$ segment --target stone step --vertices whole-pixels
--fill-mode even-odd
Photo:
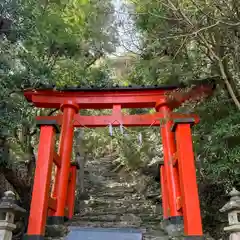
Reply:
[[[129,185],[126,183],[120,183],[112,182],[114,183],[106,184],[105,183],[105,187],[108,191],[109,189],[109,192],[117,192],[128,193],[132,193],[136,192],[136,190],[133,186]]]
[[[147,235],[143,235],[143,240],[169,240],[169,237],[167,236],[161,236]],[[66,236],[64,237],[46,237],[43,239],[48,240],[66,240]]]
[[[119,194],[114,197],[113,195],[109,195],[112,197],[108,198],[108,197],[101,194],[99,195],[97,195],[89,193],[90,199],[90,201],[95,201],[95,200],[99,202],[114,202],[114,201],[118,202],[122,201],[123,202],[129,202],[131,201],[132,203],[141,204],[147,203],[152,204],[152,201],[150,200],[142,199],[142,198],[137,196],[134,194],[125,194],[119,195]]]
[[[69,226],[89,227],[106,227],[106,228],[110,227],[114,228],[129,227],[129,228],[134,227],[132,228],[136,227],[136,228],[140,226],[136,224],[131,224],[121,221],[108,221],[110,222],[104,221],[97,221],[93,222],[85,221],[76,221],[78,222],[71,221],[70,225]]]
[[[119,219],[121,215],[119,214],[105,214],[103,215],[89,215],[81,216],[81,221],[98,222],[111,222],[117,221],[121,220]],[[74,221],[74,220],[75,219],[71,220]]]
[[[109,197],[122,198],[126,197],[131,198],[134,200],[140,200],[140,197],[136,197],[137,191],[135,190],[130,190],[126,189],[125,191],[122,191],[118,189],[109,188],[105,187],[101,187],[100,192],[96,193],[97,190],[92,189],[88,191],[88,194],[96,197],[106,198]]]
[[[124,209],[121,211],[111,211],[113,210],[101,212],[100,211],[96,213],[94,212],[88,212],[86,211],[80,212],[78,216],[75,217],[81,219],[84,217],[86,218],[89,217],[89,218],[94,217],[104,216],[111,215],[116,215],[121,216],[125,214],[133,214],[140,217],[144,220],[146,219],[151,222],[157,220],[157,221],[161,220],[161,215],[158,213],[149,213],[139,212],[139,211],[134,209],[134,210],[129,209]]]
[[[143,240],[169,240],[169,237],[165,235],[166,236],[162,236],[148,235],[144,235],[143,238]]]
[[[77,220],[86,221],[84,220],[93,221],[112,221],[119,220],[119,218],[123,216],[123,214],[116,213],[118,214],[111,213],[107,213],[109,214],[95,215],[87,215],[81,216],[81,217],[77,219],[73,219],[72,221],[79,221]],[[160,225],[161,219],[158,215],[152,216],[142,215],[138,215],[142,222],[154,223],[159,223]],[[127,214],[133,214],[135,213],[129,212],[124,213]]]
[[[156,212],[161,215],[161,211],[154,210],[150,205],[143,205],[143,206],[139,204],[139,205],[129,202],[119,202],[113,201],[115,202],[109,203],[95,202],[87,204],[85,203],[84,209],[83,207],[82,209],[80,205],[81,212],[96,212],[96,214],[104,212],[108,213],[109,212],[113,211],[113,212],[117,211],[121,213],[127,211],[135,211],[139,213],[146,212],[150,215]]]
[[[138,210],[139,213],[145,212],[145,213],[150,215],[154,213],[162,214],[160,213],[162,213],[161,209],[157,208],[153,205],[149,204],[145,204],[145,205],[138,203],[134,203],[129,201],[121,202],[123,201],[116,202],[116,199],[115,201],[109,202],[99,202],[95,201],[90,203],[85,203],[88,201],[85,201],[84,205],[80,206],[82,212],[94,212],[98,213],[100,212],[119,211],[120,213],[123,211],[133,211]]]
[[[167,236],[161,236],[147,235],[143,235],[143,240],[169,240],[169,237]],[[66,240],[66,236],[64,237],[46,237],[43,239],[48,240]]]
[[[137,216],[131,213],[119,214],[112,214],[108,213],[110,214],[100,215],[88,215],[82,216],[78,218],[74,218],[70,221],[73,222],[83,221],[96,222],[113,222],[120,221],[120,219],[125,219],[124,216],[125,215],[132,215]],[[137,217],[139,221],[143,222],[147,222],[148,225],[155,224],[159,224],[160,226],[161,218],[157,215],[153,216],[139,215]],[[133,221],[133,219],[126,217],[127,220],[125,220],[129,222]]]
[[[104,191],[101,192],[96,195],[95,193],[94,196],[99,197],[110,198],[114,198],[121,199],[125,197],[125,194],[121,192],[105,192],[104,194]]]
[[[143,240],[167,240],[167,239],[163,231],[160,231],[161,227],[161,212],[158,205],[154,204],[151,200],[147,200],[146,197],[137,192],[138,187],[137,184],[130,184],[134,182],[131,178],[125,179],[119,174],[112,171],[113,169],[112,159],[109,156],[102,159],[88,161],[86,165],[86,174],[84,179],[85,189],[89,196],[89,199],[81,202],[79,206],[80,210],[79,215],[74,216],[72,220],[66,223],[69,226],[92,227],[121,228],[146,228],[146,233]]]
[[[167,240],[168,238],[164,232],[158,229],[158,230],[153,231],[149,231],[143,227],[136,227],[136,226],[132,224],[124,225],[124,223],[120,222],[105,222],[107,223],[99,222],[93,222],[95,223],[88,222],[84,222],[82,221],[76,225],[73,223],[69,226],[72,227],[76,226],[85,227],[92,227],[99,228],[97,227],[114,228],[134,228],[140,230],[142,230],[143,234],[143,240]]]
[[[91,198],[92,196],[91,197],[90,195],[90,199],[85,201],[86,205],[89,206],[100,206],[100,205],[104,206],[109,205],[113,206],[116,205],[116,206],[123,205],[132,206],[136,205],[139,206],[144,202],[146,206],[147,205],[147,200],[145,203],[144,200],[134,200],[129,198],[123,199],[125,198],[120,199],[116,199],[110,198],[110,199],[102,197],[95,198]],[[148,204],[149,206],[150,204],[150,203]]]
[[[102,200],[104,199],[96,199],[92,200],[86,200],[85,202],[85,206],[87,207],[94,208],[101,207],[99,208],[107,207],[111,207],[116,208],[122,206],[130,206],[137,205],[132,202],[127,200],[124,201],[115,199],[110,200],[108,199]]]
[[[132,194],[137,193],[137,190],[131,187],[123,186],[116,186],[112,187],[108,186],[104,185],[106,186],[98,186],[101,188],[91,188],[89,192],[93,193],[94,191],[95,195],[96,195],[100,196],[105,194],[112,195],[116,194],[118,195],[122,194],[122,196],[126,195],[127,194]]]
[[[75,216],[80,218],[86,216],[97,216],[110,214],[117,215],[117,214],[121,215],[126,213],[137,214],[137,215],[145,217],[150,216],[155,218],[160,216],[160,213],[153,213],[149,211],[149,213],[144,213],[144,210],[146,211],[150,209],[137,209],[122,208],[118,208],[116,209],[101,209],[97,211],[96,210],[92,211],[91,210],[87,211],[85,211],[81,213],[77,216]]]
[[[73,223],[69,222],[68,221],[68,226],[64,225],[56,225],[46,226],[46,239],[64,239],[64,237],[62,236],[66,236],[68,233],[71,227],[74,227]],[[141,231],[144,235],[145,236],[149,238],[150,237],[157,237],[164,236],[164,232],[159,230],[148,229],[144,227],[137,227],[139,228],[134,227],[133,228]],[[77,222],[83,225],[89,225],[89,224],[82,221],[83,222]],[[112,222],[108,223],[110,224],[109,227],[114,223]],[[124,229],[126,227],[127,228],[129,228],[129,226],[125,226],[125,227],[121,227]],[[92,223],[91,224],[92,226]]]
[[[46,226],[46,237],[63,236],[67,235],[68,231],[69,233],[69,228],[73,227],[71,226],[75,226],[74,223],[75,222],[70,221],[65,225],[54,225]],[[164,235],[164,232],[158,228],[157,230],[155,229],[145,227],[141,227],[141,226],[135,229],[141,230],[144,234],[144,235],[149,236],[160,236]],[[79,221],[76,223],[85,224],[91,224],[91,223],[83,221]],[[112,222],[109,223],[112,224]],[[129,228],[128,226],[127,228]]]

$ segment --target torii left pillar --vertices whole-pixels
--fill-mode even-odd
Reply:
[[[78,105],[70,101],[69,101],[60,106],[63,113],[59,150],[58,154],[55,153],[55,136],[56,132],[53,123],[47,122],[41,124],[40,131],[40,138],[38,150],[38,156],[34,182],[28,228],[27,234],[24,239],[33,240],[43,240],[44,238],[45,228],[47,219],[48,211],[50,208],[51,217],[50,215],[51,224],[60,224],[64,222],[65,217],[71,218],[73,213],[73,206],[75,190],[76,170],[76,166],[70,165],[72,151],[74,128],[74,117],[78,109]],[[53,163],[57,158],[58,172],[56,175],[54,197],[53,199],[50,195],[50,183]]]
[[[54,153],[55,137],[55,130],[54,126],[50,125],[42,125],[40,128],[40,137],[38,151],[38,159],[37,159],[35,175],[33,189],[29,220],[27,235],[26,234],[25,239],[29,239],[36,240],[44,239],[44,235],[47,216],[48,206],[50,187],[51,174],[53,162]]]

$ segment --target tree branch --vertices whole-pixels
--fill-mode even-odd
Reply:
[[[15,139],[17,143],[20,147],[23,152],[25,151],[25,150],[24,146],[20,140],[20,139],[17,133],[17,128],[18,127],[14,128],[13,133]]]
[[[89,62],[84,66],[84,70],[86,70],[94,64],[97,60],[103,56],[103,52],[102,51],[98,51],[100,52],[97,52],[95,56],[89,61],[91,62]]]
[[[240,103],[237,98],[229,81],[226,74],[222,60],[223,59],[220,59],[218,55],[214,52],[211,46],[209,46],[209,45],[205,38],[201,35],[198,36],[203,40],[203,41],[208,48],[210,53],[211,53],[213,57],[217,60],[221,75],[226,85],[226,87],[233,101],[238,109],[240,110]]]

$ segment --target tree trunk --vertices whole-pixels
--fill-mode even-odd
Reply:
[[[31,182],[29,178],[24,170],[25,169],[17,168],[15,169],[13,168],[1,166],[0,170],[4,175],[5,178],[16,192],[18,195],[20,199],[21,205],[25,210],[29,211],[30,207],[31,198],[31,194],[32,184],[28,184],[31,183]]]
[[[4,177],[12,187],[15,191],[20,199],[23,208],[24,208],[28,211],[30,207],[31,193],[33,178],[35,167],[34,168],[32,163],[31,168],[27,168],[26,164],[22,163],[24,164],[18,163],[17,165],[10,159],[10,155],[9,150],[10,148],[6,137],[0,136],[0,172],[3,176],[2,175],[2,180],[4,175]],[[29,158],[27,162],[35,162],[35,157],[33,151],[31,151],[28,155]],[[27,149],[30,150],[30,148]]]

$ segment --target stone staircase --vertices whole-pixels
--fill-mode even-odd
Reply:
[[[89,199],[81,202],[79,206],[79,213],[73,217],[71,221],[67,222],[66,226],[93,227],[118,228],[134,228],[141,229],[144,233],[144,240],[167,240],[168,238],[165,233],[161,229],[161,208],[160,204],[156,204],[146,198],[145,194],[141,194],[139,191],[139,186],[141,183],[139,179],[127,175],[123,176],[122,175],[112,171],[113,167],[112,161],[110,157],[106,157],[101,159],[88,161],[85,170],[85,189],[89,196]]]

